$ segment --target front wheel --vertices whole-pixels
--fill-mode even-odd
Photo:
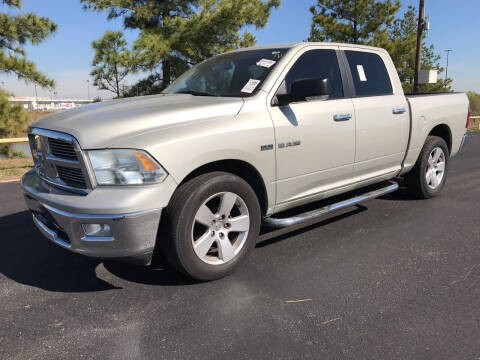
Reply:
[[[167,259],[176,269],[198,280],[211,280],[220,278],[232,273],[255,244],[260,229],[261,217],[260,207],[256,194],[247,182],[231,173],[215,172],[202,175],[189,181],[181,186],[174,195],[165,215],[168,229],[168,238],[160,239]]]
[[[411,172],[407,174],[405,178],[408,192],[415,197],[424,199],[433,197],[439,194],[445,183],[447,174],[449,159],[449,152],[447,144],[442,138],[435,136],[428,136],[417,161]]]

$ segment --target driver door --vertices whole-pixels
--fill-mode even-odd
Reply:
[[[277,205],[294,202],[299,204],[308,201],[326,191],[350,183],[352,178],[355,154],[355,114],[352,100],[345,95],[340,68],[335,47],[308,47],[297,54],[291,66],[286,69],[279,80],[280,86],[276,85],[274,94],[279,92],[288,93],[294,81],[300,79],[328,79],[331,90],[328,98],[314,98],[281,106],[276,105],[275,96],[269,101],[268,108],[275,127],[276,145],[277,189]]]

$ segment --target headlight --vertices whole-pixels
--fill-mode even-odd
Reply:
[[[159,183],[163,181],[167,176],[167,172],[149,155],[145,152],[140,150],[126,149],[114,149],[110,150],[99,150],[87,151],[98,185],[135,185]]]

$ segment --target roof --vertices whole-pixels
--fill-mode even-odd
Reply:
[[[283,48],[291,48],[309,46],[315,45],[346,46],[353,47],[361,49],[367,49],[379,51],[386,51],[381,48],[363,45],[357,44],[344,43],[330,42],[294,42],[292,43],[281,43],[265,45],[258,45],[245,48],[242,48],[231,51],[234,52],[249,50],[274,49]]]

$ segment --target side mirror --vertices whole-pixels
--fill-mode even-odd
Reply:
[[[329,96],[331,92],[329,83],[328,78],[321,79],[315,78],[309,79],[301,79],[297,80],[292,84],[291,88],[291,92],[286,94],[277,94],[278,105],[283,106],[293,102],[304,101],[308,98],[313,97]]]

